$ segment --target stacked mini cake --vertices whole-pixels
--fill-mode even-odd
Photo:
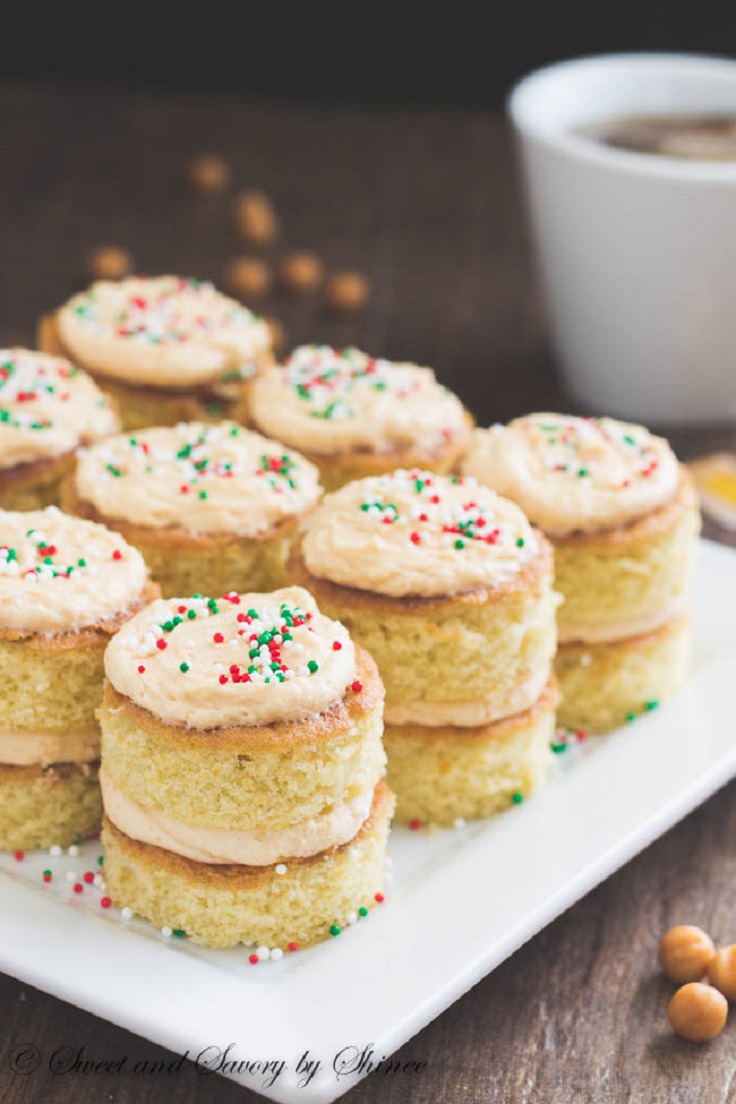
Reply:
[[[321,609],[345,623],[353,635],[375,658],[387,689],[385,742],[388,756],[388,779],[397,796],[398,819],[448,824],[459,818],[487,816],[523,798],[546,773],[557,692],[551,670],[556,641],[552,551],[546,539],[532,528],[518,507],[474,481],[416,470],[400,470],[387,475],[356,481],[327,496],[309,519],[302,540],[294,547],[290,561],[291,578],[314,593]]]
[[[385,760],[382,744],[383,687],[372,659],[352,642],[345,628],[319,613],[311,595],[296,587],[265,594],[228,594],[218,599],[193,598],[156,601],[130,621],[110,643],[105,660],[108,683],[100,715],[103,745],[101,777],[106,813],[103,835],[106,883],[113,900],[163,927],[185,931],[191,939],[216,948],[255,942],[271,949],[302,946],[335,934],[383,897],[386,840],[394,800],[383,779]]]
[[[70,844],[100,828],[101,804],[98,782],[99,729],[94,715],[103,694],[103,652],[112,634],[152,597],[145,566],[139,553],[104,527],[61,514],[54,506],[42,511],[17,512],[0,511],[0,658],[4,672],[0,700],[0,848],[23,849]]]
[[[584,418],[542,413],[477,432],[462,469],[517,502],[535,524],[546,532],[555,546],[556,586],[565,598],[559,614],[557,672],[563,697],[559,718],[564,725],[599,732],[614,728],[672,694],[687,677],[690,647],[689,612],[690,586],[700,520],[691,480],[665,441],[641,427],[607,418]]]
[[[431,369],[372,357],[354,348],[339,350],[322,344],[298,347],[284,366],[272,366],[259,375],[251,386],[247,410],[241,410],[241,421],[249,417],[260,431],[298,449],[321,469],[323,486],[334,490],[352,479],[388,472],[399,467],[418,466],[436,472],[451,471],[468,446],[473,421],[459,399],[437,381]]]
[[[107,399],[88,376],[64,359],[20,348],[0,350],[0,506],[6,509],[31,510],[58,503],[59,481],[73,468],[75,451],[80,444],[88,444],[118,430],[118,420]]]
[[[224,416],[240,402],[246,382],[272,359],[270,335],[267,324],[235,301],[218,292],[210,283],[171,276],[97,282],[41,321],[39,341],[46,351],[66,355],[87,370],[118,403],[124,429],[153,425],[172,425],[182,420]]]
[[[228,590],[271,590],[286,583],[285,560],[291,534],[300,518],[313,508],[321,494],[317,469],[297,453],[228,421],[208,426],[201,423],[183,423],[173,427],[154,428],[112,438],[86,451],[62,492],[65,509],[117,529],[142,552],[165,597],[196,592],[220,594]]]

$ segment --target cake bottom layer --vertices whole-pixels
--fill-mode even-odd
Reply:
[[[691,625],[688,617],[682,617],[652,632],[622,640],[595,644],[569,643],[560,645],[555,663],[562,699],[558,714],[559,725],[595,733],[602,733],[618,727],[670,696],[682,686],[688,676],[691,653]]]
[[[117,906],[129,908],[158,927],[184,931],[192,941],[211,947],[223,948],[246,942],[285,949],[292,944],[302,947],[329,937],[346,924],[351,914],[372,907],[384,888],[388,832],[395,799],[384,780],[377,785],[369,816],[351,842],[305,859],[293,859],[267,867],[199,863],[160,848],[131,839],[115,826],[108,816],[104,818],[102,840],[105,853],[105,880],[108,893]]]
[[[102,802],[98,779],[98,764],[61,763],[45,767],[0,764],[0,850],[46,848],[56,845],[65,847],[98,831],[102,816]]]
[[[417,725],[385,725],[384,741],[388,760],[387,778],[397,797],[397,820],[404,823],[412,821],[448,826],[458,819],[476,819],[493,815],[527,796],[544,778],[551,759],[550,747],[555,731],[555,713],[558,697],[555,681],[551,680],[536,703],[530,709],[480,727],[424,727]]]

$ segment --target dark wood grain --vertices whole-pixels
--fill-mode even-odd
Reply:
[[[260,309],[283,318],[292,343],[310,339],[361,344],[373,351],[431,363],[484,422],[563,403],[548,354],[525,238],[509,135],[501,115],[467,110],[306,108],[250,104],[236,99],[5,87],[0,93],[0,343],[32,340],[35,318],[81,286],[87,249],[108,241],[130,247],[142,272],[176,271],[220,279],[228,258],[240,250],[231,233],[228,198],[194,199],[183,184],[183,166],[190,155],[212,149],[231,160],[238,185],[263,187],[272,195],[284,222],[284,240],[265,255],[275,262],[287,248],[315,249],[330,267],[363,268],[373,281],[373,295],[366,315],[349,321],[331,318],[313,301],[300,303],[277,291]],[[707,1049],[677,1041],[666,1029],[664,1014],[670,990],[654,970],[657,938],[672,922],[699,922],[720,942],[736,940],[736,784],[732,784],[545,930],[405,1047],[401,1057],[429,1063],[424,1074],[368,1078],[349,1095],[354,1104],[568,1104],[572,1100],[736,1104],[735,1025]],[[0,1101],[4,1104],[139,1104],[243,1104],[257,1097],[218,1078],[203,1078],[188,1064],[174,1078],[134,1076],[129,1067],[145,1058],[172,1061],[176,1056],[11,979],[0,977]],[[46,1056],[60,1046],[83,1046],[93,1059],[131,1057],[123,1075],[54,1078],[42,1071],[24,1078],[8,1071],[8,1056],[14,1044],[33,1041]],[[673,433],[683,457],[736,444],[734,428]],[[99,985],[112,984],[119,962],[98,963]]]

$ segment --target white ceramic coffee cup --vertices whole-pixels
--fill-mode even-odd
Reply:
[[[736,163],[692,161],[616,149],[575,133],[575,128],[628,115],[672,113],[736,113],[736,61],[690,55],[634,54],[588,58],[552,65],[523,79],[511,93],[508,108],[519,138],[533,232],[548,311],[551,334],[567,387],[575,398],[594,411],[616,414],[645,422],[727,421],[736,417]]]

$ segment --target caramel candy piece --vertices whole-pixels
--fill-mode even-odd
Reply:
[[[718,950],[711,960],[708,969],[708,973],[711,984],[730,1001],[736,1001],[736,945],[732,944]]]
[[[698,982],[691,982],[679,988],[670,1001],[668,1008],[668,1020],[676,1033],[691,1042],[706,1042],[716,1037],[722,1031],[727,1019],[728,1003],[725,997],[714,987]]]
[[[203,195],[212,195],[222,192],[229,186],[231,178],[231,171],[229,165],[220,155],[205,154],[197,156],[190,161],[187,172],[189,182],[195,191]]]
[[[341,314],[355,314],[364,308],[368,300],[370,292],[369,282],[365,276],[358,272],[345,271],[334,273],[328,281],[326,292],[326,303],[331,311]]]
[[[225,279],[229,290],[239,298],[246,300],[257,299],[266,295],[272,285],[272,275],[270,269],[261,259],[243,256],[233,259],[228,266]]]
[[[238,234],[247,241],[254,245],[262,246],[271,243],[279,235],[279,225],[277,216],[269,198],[263,192],[252,190],[240,193],[237,197],[235,203],[235,223]]]
[[[305,293],[315,290],[323,280],[324,274],[324,267],[321,261],[315,254],[307,252],[294,252],[283,259],[280,269],[280,281],[284,287],[294,292]]]
[[[95,249],[88,255],[86,268],[89,274],[93,279],[110,280],[120,279],[132,272],[133,266],[133,258],[129,251],[121,247],[110,245],[104,245]]]
[[[659,965],[672,981],[679,984],[701,980],[706,972],[715,952],[714,944],[708,935],[701,928],[690,925],[675,926],[663,936],[659,944],[658,959]]]

